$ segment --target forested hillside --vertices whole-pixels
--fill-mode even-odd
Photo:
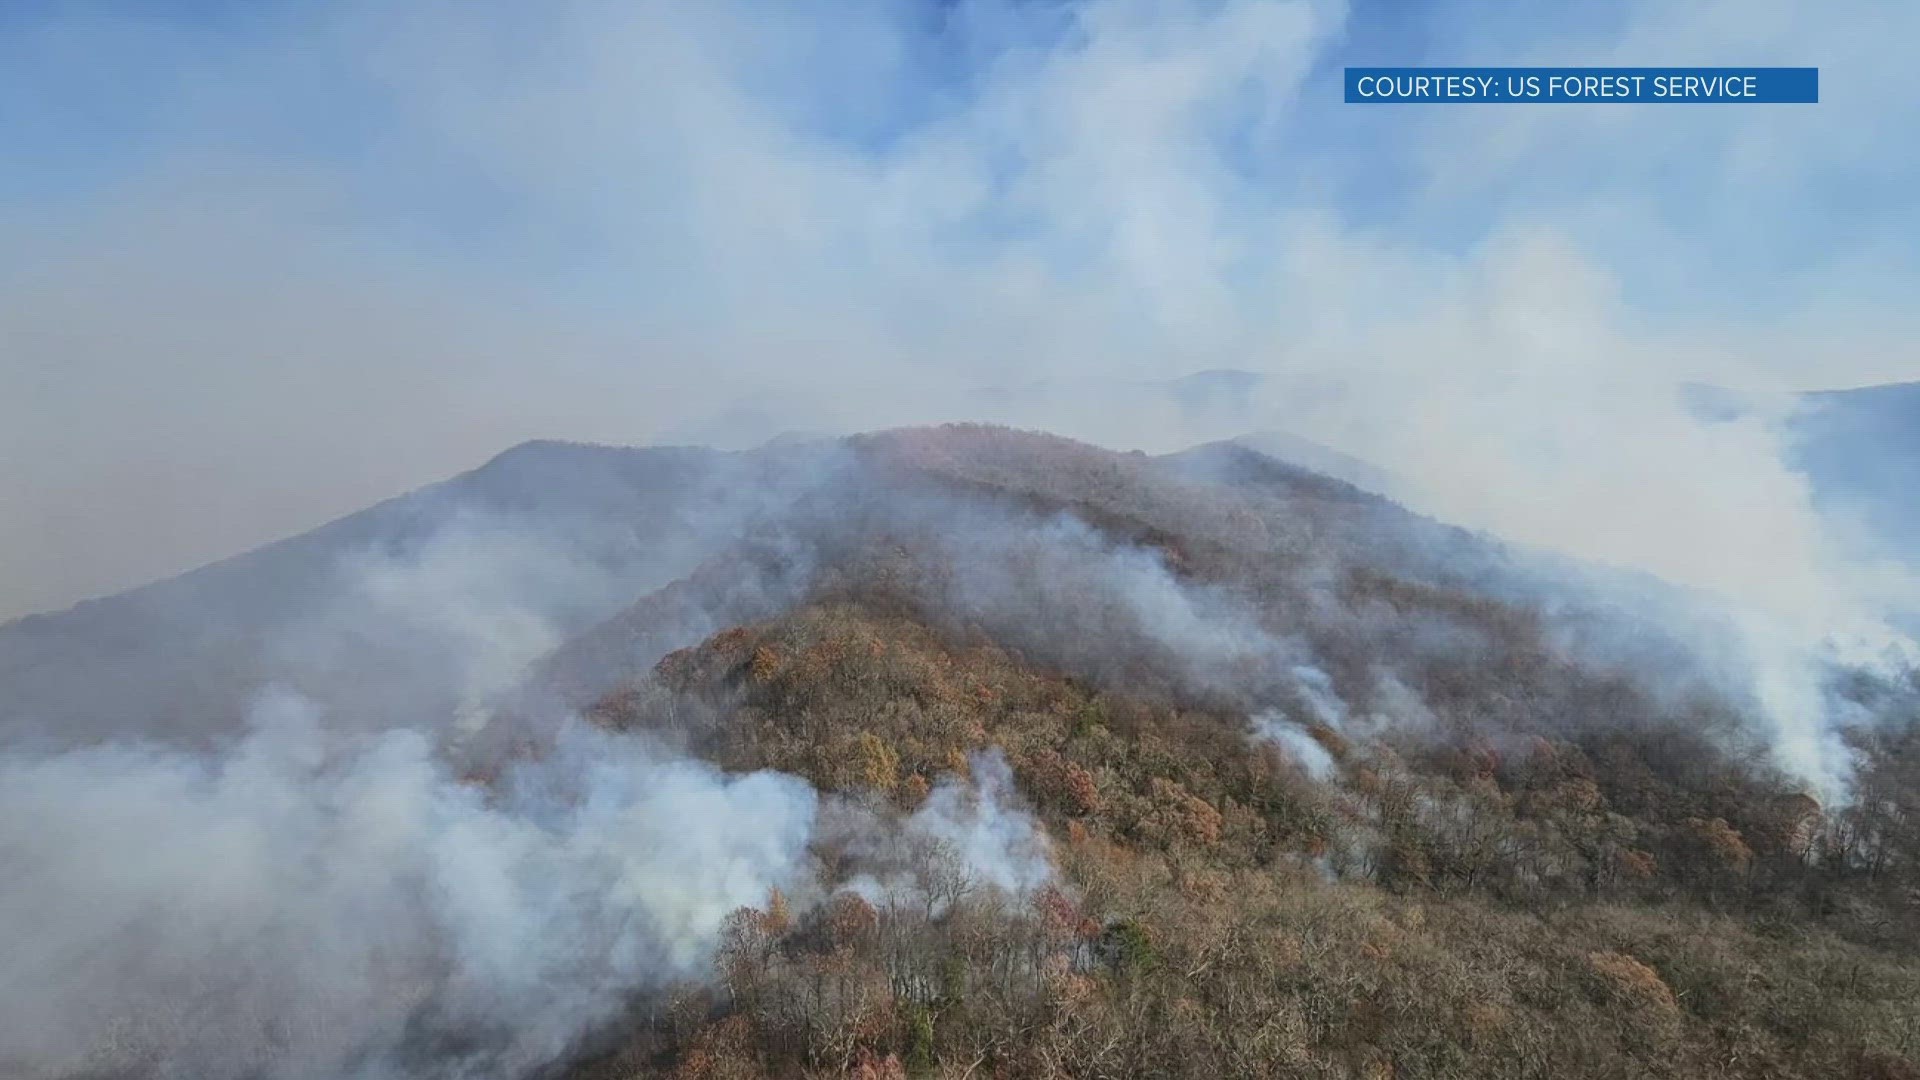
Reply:
[[[1417,521],[1340,485],[1224,447],[1157,464],[1013,433],[973,429],[885,436],[862,448],[886,463],[880,490],[930,475],[1027,522],[997,539],[988,573],[941,533],[955,525],[876,498],[799,608],[725,629],[600,699],[590,714],[609,728],[653,732],[733,770],[781,769],[874,813],[912,815],[979,770],[1005,768],[1043,826],[1054,872],[1044,884],[996,880],[939,839],[907,847],[878,879],[863,852],[820,844],[821,891],[802,905],[780,894],[728,918],[714,984],[691,983],[640,1008],[580,1076],[1608,1076],[1920,1076],[1920,891],[1912,682],[1861,680],[1849,690],[1884,718],[1851,734],[1864,763],[1847,805],[1824,807],[1769,763],[1737,701],[1603,652],[1582,653],[1549,617],[1514,600],[1517,578],[1497,548]],[[1069,542],[1147,552],[1178,587],[1244,606],[1238,640],[1174,637],[1104,585],[1060,580],[1058,514],[1089,526]]]
[[[1005,428],[966,425],[774,444],[743,454],[529,444],[460,479],[187,578],[10,628],[0,642],[20,744],[0,760],[1,853],[20,871],[8,995],[50,1021],[11,1032],[0,1070],[31,1077],[920,1077],[1920,1077],[1920,681],[1897,663],[1859,669],[1756,650],[1723,601],[1624,573],[1514,549],[1235,443],[1156,458]]]
[[[1892,746],[1870,780],[1876,804],[1825,816],[1808,798],[1755,778],[1687,729],[1643,726],[1548,737],[1507,753],[1470,737],[1351,737],[1319,724],[1306,729],[1313,747],[1248,747],[1244,719],[1119,682],[1105,688],[1028,666],[992,643],[944,638],[884,595],[827,599],[789,617],[728,632],[663,662],[656,677],[609,698],[595,713],[607,725],[664,728],[732,768],[779,767],[834,792],[912,812],[997,746],[1045,824],[1059,876],[1020,896],[971,878],[939,844],[907,853],[890,888],[854,887],[801,913],[778,895],[729,919],[717,986],[692,985],[636,1014],[617,1048],[579,1076],[948,1075],[1070,1076],[1911,1076],[1919,1029],[1920,966],[1914,958],[1910,746]]]

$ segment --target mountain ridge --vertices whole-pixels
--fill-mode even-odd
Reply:
[[[157,970],[203,972],[301,1004],[347,966],[355,1022],[297,1040],[316,1060],[587,1080],[995,1074],[1010,1076],[1533,1076],[1544,1061],[1578,1076],[1712,1077],[1739,1053],[1781,1078],[1912,1075],[1909,1002],[1920,999],[1920,944],[1906,915],[1920,878],[1920,679],[1867,671],[1821,671],[1852,785],[1845,801],[1814,798],[1729,634],[1676,589],[1510,548],[1232,440],[1156,457],[993,425],[951,424],[728,452],[526,443],[442,484],[126,602],[147,624],[94,605],[66,640],[0,631],[15,754],[4,765],[31,791],[83,790],[137,836],[154,786],[203,811],[173,841],[189,852],[240,829],[242,865],[298,885]],[[172,1016],[174,982],[113,974],[84,998]],[[260,618],[191,632],[201,591],[237,593]],[[330,944],[321,963],[226,950],[288,933]],[[22,703],[81,718],[21,753]],[[318,879],[343,851],[376,861],[341,887]],[[116,897],[132,910],[171,913],[165,883]],[[159,1024],[127,1053],[178,1053]],[[284,1024],[248,1053],[277,1054]],[[226,1042],[188,1048],[225,1061]]]

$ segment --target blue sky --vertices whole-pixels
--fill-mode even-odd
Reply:
[[[1884,55],[1855,65],[1785,34],[1756,48],[1737,39],[1706,48],[1627,52],[1649,62],[1828,62],[1824,107],[1744,116],[1641,107],[1627,119],[1560,116],[1523,158],[1474,160],[1512,116],[1344,106],[1335,88],[1346,63],[1512,63],[1611,55],[1634,37],[1634,5],[1363,2],[1329,11],[1300,86],[1282,102],[1258,85],[1247,117],[1224,117],[1213,148],[1246,178],[1251,199],[1334,210],[1358,229],[1382,229],[1454,252],[1469,247],[1512,215],[1631,203],[1634,217],[1698,241],[1686,261],[1688,302],[1776,301],[1773,276],[1868,250],[1906,275],[1914,270],[1913,234],[1914,94],[1888,80]],[[466,257],[488,248],[521,267],[587,242],[570,235],[557,253],[537,251],[543,226],[486,164],[465,159],[442,131],[405,110],[406,73],[381,68],[366,55],[384,36],[450,34],[488,43],[475,79],[530,64],[555,43],[551,26],[513,5],[243,3],[224,0],[75,3],[24,0],[0,13],[0,200],[21,213],[114,197],[113,186],[140,182],[186,154],[231,153],[321,175],[380,233],[417,233],[426,253]],[[967,101],[1008,57],[1073,46],[1075,3],[883,3],[730,4],[766,66],[743,73],[743,84],[784,122],[821,141],[883,154]],[[1656,275],[1675,261],[1663,250],[1639,266],[1616,221],[1585,224],[1580,239],[1620,267],[1648,304],[1661,304],[1678,285]],[[1747,174],[1732,192],[1718,143],[1753,129],[1787,149],[1782,168]],[[1837,156],[1817,136],[1844,109],[1841,125],[1859,135]],[[1658,142],[1659,154],[1603,153],[1642,134]],[[1436,185],[1432,159],[1443,154],[1469,179]],[[583,22],[608,6],[561,4]],[[1822,19],[1843,27],[1845,5]]]
[[[1880,81],[1885,71],[1828,62],[1826,107],[1757,118],[1789,148],[1843,109],[1877,150],[1834,157],[1811,145],[1785,175],[1746,176],[1738,214],[1718,214],[1728,181],[1711,152],[1733,118],[1640,107],[1620,129],[1699,146],[1694,161],[1666,154],[1593,160],[1585,118],[1556,117],[1565,145],[1518,162],[1494,161],[1469,184],[1435,191],[1426,158],[1440,141],[1471,170],[1475,136],[1508,119],[1409,109],[1354,109],[1339,102],[1339,69],[1349,63],[1505,63],[1605,53],[1631,34],[1631,4],[1406,3],[1365,0],[1340,13],[1314,49],[1304,83],[1286,102],[1257,102],[1259,132],[1223,127],[1217,147],[1267,200],[1332,207],[1355,224],[1460,249],[1517,211],[1632,197],[1639,213],[1705,233],[1719,262],[1691,285],[1731,301],[1768,286],[1762,275],[1873,245],[1874,235],[1915,230],[1912,206],[1914,95]],[[367,42],[413,21],[373,5],[110,0],[93,4],[24,0],[0,12],[0,198],[22,210],[111,195],[112,184],[136,182],[183,153],[232,152],[329,174],[381,229],[417,230],[463,255],[498,231],[512,248],[517,207],[487,168],[463,161],[438,132],[395,110],[394,72],[368,69]],[[808,134],[882,153],[978,90],[982,74],[1012,54],[1071,42],[1073,4],[870,3],[742,6],[741,22],[778,41],[776,60],[759,73],[768,102]],[[543,47],[539,19],[501,4],[420,5],[419,25],[439,17],[490,43],[490,62],[509,70]],[[1732,45],[1644,58],[1664,62],[1819,62],[1831,49],[1800,50],[1790,36],[1757,49]],[[1896,244],[1884,254],[1911,273],[1914,244]],[[1602,248],[1614,229],[1595,227],[1585,239]],[[1853,89],[1884,95],[1869,105],[1848,97]],[[1769,213],[1766,228],[1753,228],[1749,211]],[[1622,264],[1634,259],[1631,249],[1607,253]]]

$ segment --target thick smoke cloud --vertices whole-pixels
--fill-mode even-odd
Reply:
[[[805,906],[845,885],[815,858],[820,844],[855,850],[853,887],[894,874],[911,851],[935,847],[953,879],[1018,896],[1052,880],[1048,845],[998,752],[975,755],[969,778],[945,777],[912,816],[820,797],[803,779],[775,773],[725,774],[642,733],[614,733],[576,719],[528,684],[537,660],[583,627],[724,549],[778,554],[782,581],[733,574],[716,605],[763,603],[740,594],[772,589],[790,601],[809,581],[808,543],[781,514],[796,493],[840,472],[830,447],[777,469],[790,482],[743,486],[698,507],[684,534],[638,552],[627,525],[471,511],[419,518],[413,535],[341,548],[267,636],[256,672],[285,677],[257,695],[237,733],[210,715],[188,730],[132,704],[88,738],[53,740],[10,729],[0,755],[0,873],[11,883],[0,903],[0,947],[11,957],[0,990],[0,1071],[33,1078],[120,1071],[163,1077],[520,1077],[563,1058],[635,1002],[678,981],[705,981],[726,916],[779,890]],[[656,629],[660,649],[693,644],[726,621],[697,602]],[[487,741],[488,721],[510,706],[530,743]]]
[[[11,1076],[46,1077],[125,1070],[158,1077],[517,1077],[557,1060],[640,996],[679,980],[706,981],[718,936],[730,911],[764,904],[774,889],[805,899],[829,887],[809,858],[819,798],[803,780],[770,772],[730,776],[634,737],[569,722],[543,757],[513,766],[490,788],[453,776],[423,733],[403,729],[341,744],[313,702],[282,691],[261,700],[250,734],[228,752],[208,756],[128,742],[48,755],[0,755],[0,865],[12,883],[0,905],[0,941],[10,960],[0,985],[0,1063]],[[1044,834],[1020,805],[1003,758],[976,755],[972,780],[947,779],[902,823],[866,813],[840,823],[875,867],[932,843],[970,891],[991,887],[1020,896],[1053,878]]]
[[[52,1077],[86,1067],[175,1077],[513,1075],[551,1060],[638,991],[701,973],[724,916],[800,878],[817,797],[802,780],[768,774],[729,777],[629,739],[571,725],[550,757],[513,769],[497,796],[449,775],[420,732],[393,731],[363,744],[332,747],[314,703],[283,693],[262,700],[250,735],[229,753],[208,758],[126,743],[41,757],[16,754],[0,758],[1,861],[11,882],[0,916],[9,962],[0,1001],[8,1073]]]

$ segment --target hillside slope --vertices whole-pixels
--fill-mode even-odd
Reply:
[[[1853,691],[1890,726],[1859,733],[1861,802],[1825,809],[1772,768],[1744,703],[1670,654],[1689,648],[1659,609],[1620,610],[1645,584],[1553,575],[1568,569],[1408,515],[1384,500],[1228,443],[1154,460],[1001,429],[949,428],[856,439],[862,475],[786,536],[819,571],[791,607],[731,608],[741,621],[624,678],[588,712],[611,729],[660,736],[735,771],[779,769],[873,812],[917,815],[999,760],[1049,836],[1056,876],[1037,890],[944,863],[939,850],[902,854],[882,874],[861,842],[820,844],[821,896],[738,912],[721,953],[722,986],[687,988],[680,1020],[649,1012],[580,1069],[580,1076],[959,1075],[988,1068],[1004,1076],[1914,1076],[1920,955],[1911,927],[1914,686],[1861,683]],[[651,599],[609,623],[631,637],[660,618]]]
[[[647,1012],[574,1074],[583,1077],[836,1075],[1175,1076],[1913,1076],[1920,966],[1900,891],[1825,847],[1862,823],[1765,783],[1685,727],[1592,727],[1504,752],[1475,735],[1307,724],[1301,742],[1250,742],[1243,713],[1192,706],[1141,667],[1080,679],[958,627],[937,630],[911,592],[849,589],[679,651],[593,709],[595,719],[618,730],[666,733],[733,769],[781,768],[858,802],[916,814],[1001,755],[1045,824],[1059,874],[1041,887],[1010,894],[989,875],[959,872],[940,848],[904,854],[884,886],[859,854],[827,842],[819,852],[840,892],[792,916],[784,897],[735,916],[722,953],[722,986],[691,986],[676,1018]]]
[[[203,1076],[249,1077],[285,1055],[378,1076],[816,1076],[1911,1077],[1920,1066],[1920,955],[1912,898],[1920,887],[1920,685],[1910,673],[1819,669],[1817,726],[1850,760],[1848,801],[1822,806],[1780,748],[1738,637],[1707,600],[1654,582],[1514,550],[1236,442],[1154,458],[1006,428],[957,425],[775,444],[740,454],[529,444],[455,480],[182,579],[0,630],[6,733],[3,851],[30,852],[19,895],[66,935],[14,939],[33,977],[14,991],[50,1014],[105,1017],[44,1038],[73,1061],[185,1060]],[[240,880],[209,920],[202,881],[142,874],[238,834]],[[136,836],[139,852],[102,879],[98,855]],[[302,1026],[287,1007],[329,1001],[333,1024]],[[22,1076],[91,1075],[21,1064]],[[71,957],[128,955],[111,969]]]
[[[57,743],[81,742],[131,732],[197,741],[236,728],[250,694],[271,681],[336,689],[358,683],[370,692],[356,706],[399,723],[412,713],[444,711],[460,692],[450,657],[434,655],[435,634],[414,634],[408,620],[438,621],[449,595],[404,594],[438,566],[453,575],[438,592],[499,591],[567,635],[619,609],[635,591],[666,583],[696,561],[703,527],[696,514],[708,484],[724,484],[731,457],[699,449],[632,449],[531,442],[503,453],[480,468],[297,536],[146,587],[0,625],[0,730]],[[574,566],[555,573],[555,549]],[[429,648],[402,660],[410,640]],[[385,677],[405,666],[405,680]]]

